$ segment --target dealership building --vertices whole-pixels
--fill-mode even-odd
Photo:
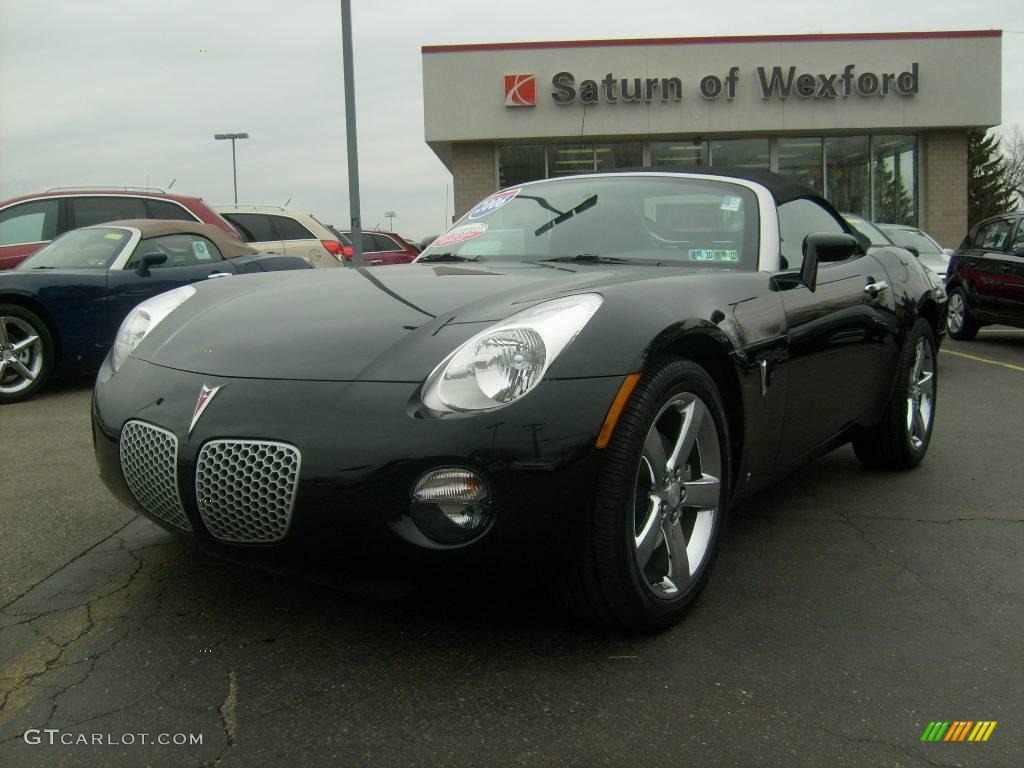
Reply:
[[[718,167],[770,170],[797,178],[828,198],[838,209],[879,221],[919,225],[947,246],[957,246],[967,229],[967,130],[998,125],[1001,119],[1001,31],[966,31],[546,42],[428,46],[422,49],[426,141],[453,174],[456,216],[495,190],[532,180],[607,169],[644,167],[653,170],[695,170]]]

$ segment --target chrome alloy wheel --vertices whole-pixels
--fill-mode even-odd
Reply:
[[[44,363],[44,348],[42,340],[32,325],[19,317],[11,316],[0,316],[0,393],[7,395],[14,395],[30,387],[42,371]]]
[[[925,442],[934,412],[935,380],[934,358],[931,346],[924,337],[919,337],[916,342],[914,363],[911,369],[906,408],[907,431],[913,450],[919,450]]]
[[[719,516],[722,458],[716,424],[706,404],[694,393],[680,393],[661,408],[645,439],[636,477],[634,503],[634,549],[635,561],[647,587],[659,598],[671,598],[686,590],[698,577],[708,555]]]
[[[952,334],[958,334],[963,327],[966,319],[966,307],[961,293],[955,292],[948,297],[947,312],[947,329]]]

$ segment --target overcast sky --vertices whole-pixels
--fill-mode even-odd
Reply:
[[[98,184],[151,185],[197,195],[214,202],[232,201],[230,144],[212,139],[215,132],[248,131],[252,138],[238,143],[239,202],[284,205],[311,212],[326,222],[348,224],[348,210],[339,1],[323,0],[0,0],[0,199],[55,186]],[[388,225],[383,212],[396,211],[395,228],[415,240],[443,229],[446,185],[451,199],[451,175],[423,141],[421,45],[515,41],[802,33],[1003,29],[1002,124],[1024,126],[1024,2],[984,0],[952,7],[929,0],[863,0],[848,7],[813,1],[767,3],[762,0],[734,0],[729,3],[646,0],[519,0],[508,2],[352,0],[363,226]]]

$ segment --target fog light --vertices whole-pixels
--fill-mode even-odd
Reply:
[[[491,517],[491,505],[486,485],[482,477],[468,469],[451,467],[431,471],[423,475],[413,486],[410,514],[417,527],[425,535],[436,542],[444,544],[455,544],[464,542],[475,537],[485,528]]]

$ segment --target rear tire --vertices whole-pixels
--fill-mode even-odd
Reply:
[[[662,357],[640,381],[622,413],[602,460],[594,504],[579,532],[575,559],[557,586],[561,602],[577,616],[589,622],[635,631],[657,630],[677,623],[707,582],[717,551],[719,535],[728,506],[731,472],[731,450],[726,413],[718,388],[708,373],[694,362]]]
[[[874,427],[862,430],[852,441],[856,455],[865,466],[881,469],[900,470],[916,467],[924,457],[929,446],[934,422],[937,388],[936,344],[932,327],[925,319],[918,317],[903,343],[893,391],[881,422]]]
[[[0,404],[16,403],[29,399],[44,385],[51,373],[54,363],[54,344],[47,326],[35,313],[20,305],[0,304]]]
[[[962,287],[957,287],[949,296],[947,304],[947,316],[946,320],[947,330],[951,338],[961,341],[970,341],[977,335],[980,325],[970,317],[969,305],[966,293]]]

